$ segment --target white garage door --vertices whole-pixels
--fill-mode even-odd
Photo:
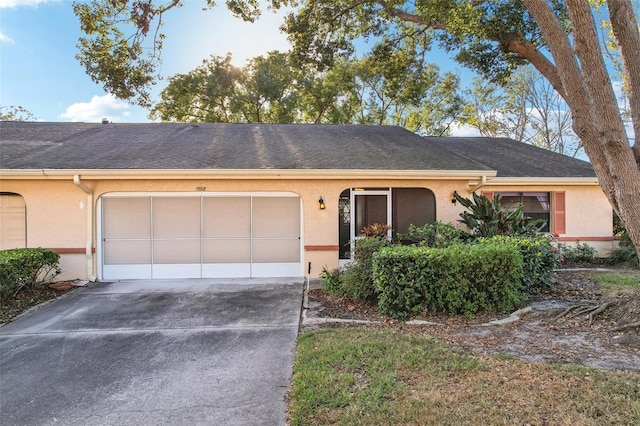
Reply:
[[[106,280],[148,278],[268,277],[302,276],[300,197],[287,194],[251,195],[126,195],[102,196],[102,254],[102,278]]]

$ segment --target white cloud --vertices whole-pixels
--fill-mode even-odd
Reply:
[[[475,127],[465,124],[455,122],[451,127],[451,136],[460,137],[474,137],[481,136],[479,130]]]
[[[112,95],[105,95],[103,96],[93,96],[90,102],[86,103],[75,103],[67,107],[66,111],[58,116],[61,119],[73,122],[100,122],[104,117],[113,122],[124,121],[130,116],[130,105],[123,101],[117,99]]]
[[[0,9],[5,8],[10,8],[23,6],[32,7],[37,6],[41,4],[59,1],[61,0],[0,0]]]
[[[0,43],[7,43],[14,44],[14,40],[6,35],[0,32]]]

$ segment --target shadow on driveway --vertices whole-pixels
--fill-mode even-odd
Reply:
[[[48,424],[77,425],[176,425],[285,425],[285,395],[289,386],[299,322],[303,287],[302,279],[259,280],[183,280],[133,281],[114,283],[98,283],[79,289],[0,328],[0,425]]]

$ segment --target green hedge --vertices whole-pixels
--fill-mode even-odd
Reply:
[[[59,254],[51,250],[40,248],[26,248],[24,249],[13,249],[0,251],[0,296],[4,297],[14,295],[24,288],[48,283],[61,272],[59,265]]]
[[[380,312],[393,318],[403,321],[420,312],[426,307],[431,312],[469,315],[481,311],[494,311],[507,312],[521,306],[526,299],[522,286],[523,268],[522,255],[514,245],[497,242],[487,242],[473,245],[459,244],[440,249],[433,248],[397,246],[382,249],[373,255],[373,277],[378,296],[378,304]]]
[[[559,258],[549,238],[543,234],[533,236],[497,236],[489,238],[482,238],[478,239],[478,244],[496,243],[513,245],[519,250],[523,258],[523,276],[522,280],[525,291],[531,294],[535,293],[539,288],[550,286]]]

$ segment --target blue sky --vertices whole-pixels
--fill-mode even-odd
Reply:
[[[30,111],[41,121],[72,121],[99,122],[103,116],[114,122],[149,122],[146,110],[115,99],[104,91],[101,86],[93,82],[75,58],[77,41],[80,33],[78,20],[73,13],[71,0],[0,0],[0,106],[20,105]],[[242,65],[245,60],[273,50],[289,50],[285,35],[278,30],[284,13],[276,15],[266,9],[258,23],[249,24],[233,17],[223,6],[203,12],[204,0],[184,0],[184,6],[167,14],[163,28],[167,36],[164,47],[161,74],[165,77],[190,71],[211,55],[222,55],[232,51],[235,64]],[[156,96],[167,83],[163,79],[153,89]]]

